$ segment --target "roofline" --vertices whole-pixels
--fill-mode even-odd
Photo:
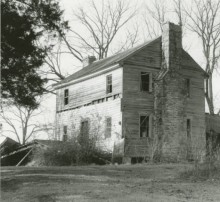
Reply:
[[[200,71],[204,73],[204,76],[208,78],[209,76],[207,72],[198,64],[195,60],[187,51],[183,49],[184,52],[196,63],[199,68],[198,71]]]
[[[110,68],[113,64],[113,66],[116,64],[121,64],[127,59],[137,53],[143,49],[147,46],[153,43],[161,38],[161,36],[146,42],[134,48],[138,48],[137,49],[133,51],[133,52],[128,55],[124,57],[119,60],[116,60],[111,66],[110,64]],[[93,73],[91,73],[88,75],[82,76],[76,79],[75,79],[68,81],[65,82],[66,79],[65,79],[58,83],[51,85],[54,87],[54,91],[55,90],[63,86],[67,86],[71,81],[71,85],[73,80],[73,83],[78,82],[79,82],[78,79],[81,81],[81,79],[83,80],[84,78],[88,78],[92,77],[90,75],[94,76],[93,75]],[[103,59],[93,62],[95,63],[105,59],[107,58],[103,58]],[[97,72],[102,72],[104,71],[97,70]],[[128,50],[134,49],[132,48]],[[126,52],[125,50],[124,52]],[[110,57],[112,57],[111,55]]]
[[[95,72],[85,76],[83,76],[77,79],[72,80],[64,83],[59,84],[55,84],[53,85],[54,89],[55,90],[68,86],[72,84],[78,83],[87,79],[89,79],[97,76],[104,73],[108,72],[112,70],[114,70],[118,68],[122,67],[119,63],[119,62],[107,68],[100,71]]]
[[[162,36],[160,36],[158,37],[153,39],[144,43],[145,44],[140,45],[140,47],[132,53],[120,60],[120,61],[124,61],[136,54],[145,48],[153,43],[154,43],[162,38]]]

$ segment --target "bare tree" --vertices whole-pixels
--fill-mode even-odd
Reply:
[[[62,44],[58,44],[58,46],[51,51],[52,52],[47,53],[47,58],[46,56],[45,61],[46,65],[47,63],[48,69],[47,71],[42,71],[43,74],[49,74],[53,76],[50,78],[49,79],[53,81],[57,82],[57,80],[63,80],[65,77],[63,72],[62,71],[60,62],[62,54],[61,45]]]
[[[218,64],[220,56],[220,0],[193,0],[194,6],[190,6],[193,8],[191,12],[189,12],[189,9],[184,9],[185,12],[190,20],[188,24],[189,29],[198,35],[202,42],[203,52],[205,58],[206,64],[206,71],[209,76],[206,80],[205,94],[209,109],[210,113],[213,114],[215,113],[214,103],[213,90],[213,74],[214,70],[218,67]]]
[[[165,21],[168,10],[166,3],[166,1],[154,0],[152,2],[152,3],[151,7],[147,5],[146,6],[145,12],[143,14],[144,22],[148,33],[147,38],[153,39],[154,38],[159,36],[162,32],[162,28],[163,24]]]
[[[129,49],[135,47],[133,46],[137,45],[140,40],[139,35],[139,27],[140,27],[137,23],[135,24],[134,24],[132,29],[127,29],[125,32],[125,41],[123,41],[119,42],[117,47],[113,50],[112,54],[116,53],[120,53],[121,52]]]
[[[97,4],[94,0],[90,0],[88,3],[89,11],[81,7],[73,14],[77,22],[81,27],[80,31],[73,26],[74,25],[68,26],[68,30],[64,32],[57,26],[56,30],[60,38],[56,41],[53,41],[54,46],[47,52],[47,56],[44,61],[47,67],[42,68],[40,72],[42,76],[53,82],[58,82],[66,78],[67,74],[63,71],[61,62],[62,60],[62,56],[66,54],[71,54],[73,59],[82,62],[84,55],[88,55],[88,52],[95,55],[99,59],[107,57],[109,52],[112,54],[125,50],[132,47],[137,43],[138,39],[138,26],[133,26],[133,29],[124,29],[125,25],[136,15],[136,8],[131,7],[129,3],[123,0],[116,1],[115,4],[109,1],[102,0],[101,6]],[[120,31],[125,35],[121,41],[116,46],[112,44]],[[48,91],[53,93],[50,82],[48,87]],[[49,41],[51,40],[47,39]]]
[[[90,0],[90,10],[86,11],[84,8],[80,8],[74,15],[83,27],[85,30],[87,35],[83,35],[75,29],[70,28],[70,32],[72,33],[75,40],[79,41],[79,43],[76,47],[87,52],[91,51],[100,59],[104,58],[108,56],[109,50],[116,36],[123,27],[134,17],[136,13],[136,9],[131,9],[129,3],[122,0],[119,0],[114,6],[111,1],[106,1],[102,0],[100,7],[96,4],[94,0]],[[66,45],[71,49],[74,47],[69,43]],[[66,43],[69,41],[64,39]],[[80,55],[80,59],[82,59],[82,55]],[[80,51],[77,52],[80,53]]]
[[[8,129],[1,131],[7,135],[9,133],[14,134],[17,139],[19,143],[24,144],[36,135],[38,132],[51,130],[51,126],[46,124],[41,124],[37,122],[36,122],[35,118],[41,114],[41,111],[34,108],[28,107],[23,107],[18,105],[6,104],[2,108],[2,110],[0,116],[2,120],[3,124],[7,124],[7,128]]]

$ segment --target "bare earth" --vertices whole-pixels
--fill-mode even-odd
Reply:
[[[117,202],[140,201],[149,202],[154,201],[158,202],[187,201],[199,202],[212,201],[220,202],[220,180],[213,180],[213,179],[202,181],[185,180],[179,178],[179,173],[189,168],[192,165],[178,164],[168,164],[152,165],[145,164],[141,165],[123,165],[115,166],[111,165],[105,166],[87,166],[65,167],[1,167],[1,202],[5,201],[10,202],[73,202],[93,202],[106,201]]]

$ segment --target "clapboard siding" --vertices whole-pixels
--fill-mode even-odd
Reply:
[[[131,57],[128,58],[125,62],[125,64],[128,64],[138,66],[143,66],[151,68],[153,67],[159,69],[160,69],[161,65],[161,38],[159,38],[145,48],[139,51]]]
[[[196,148],[197,147],[204,147],[205,145],[205,107],[204,86],[204,73],[200,70],[195,71],[196,67],[194,66],[196,65],[192,59],[188,57],[183,60],[183,68],[181,72],[184,78],[185,77],[190,79],[190,96],[191,97],[186,100],[185,112],[186,111],[187,118],[190,118],[192,122],[192,147]],[[185,66],[186,62],[191,66],[190,68]]]
[[[86,104],[94,100],[96,100],[108,96],[106,93],[106,76],[110,74],[112,74],[112,83],[113,87],[112,88],[113,90],[112,95],[115,94],[121,94],[122,92],[122,68],[118,68],[118,69],[112,71],[83,81],[78,83],[73,84],[64,88],[58,89],[57,92],[57,111],[60,111],[65,110],[69,108],[72,108]],[[68,105],[64,105],[64,91],[65,89],[69,89],[69,103]]]
[[[57,113],[56,118],[56,125],[57,129],[56,133],[58,139],[62,140],[63,134],[64,134],[63,127],[67,125],[67,134],[69,138],[77,137],[80,133],[81,121],[85,120],[89,120],[89,136],[97,136],[99,146],[105,150],[112,151],[113,147],[119,143],[121,139],[122,135],[121,123],[122,121],[121,106],[121,99],[120,98],[106,102],[88,106],[82,107],[81,108],[68,111],[65,111],[61,113]],[[104,136],[106,125],[105,121],[107,116],[112,118],[112,126],[111,137],[106,139],[105,140]]]
[[[148,140],[145,138],[140,138],[139,123],[139,119],[141,114],[145,114],[152,115],[154,107],[154,97],[153,92],[140,92],[140,84],[141,72],[147,72],[151,73],[153,77],[158,73],[161,65],[161,50],[160,39],[149,47],[140,51],[132,57],[125,61],[123,72],[123,98],[122,102],[123,120],[123,131],[125,138],[125,156],[133,157],[142,156],[146,156],[148,151]]]
[[[123,98],[122,102],[123,120],[124,136],[126,137],[125,141],[125,155],[131,156],[130,145],[136,148],[137,145],[141,144],[146,146],[146,141],[143,141],[143,139],[140,139],[139,130],[139,120],[140,114],[153,114],[154,101],[154,97],[153,92],[140,92],[140,80],[141,72],[147,72],[151,73],[153,77],[158,73],[161,65],[161,39],[159,39],[146,48],[140,51],[134,55],[124,62],[125,63],[123,71]]]
[[[149,142],[145,138],[140,138],[139,129],[139,120],[140,114],[145,114],[154,115],[154,95],[152,91],[152,93],[140,92],[140,75],[143,70],[152,74],[154,78],[159,71],[158,67],[160,67],[161,63],[160,47],[157,42],[151,50],[147,49],[147,51],[143,50],[139,52],[136,56],[131,57],[128,61],[125,61],[123,72],[123,97],[122,101],[123,121],[123,130],[125,138],[125,156],[144,156],[147,151],[148,146]],[[204,89],[204,73],[192,59],[188,54],[183,54],[180,73],[182,78],[190,78],[190,98],[186,98],[185,105],[185,122],[188,117],[192,120],[192,133],[193,135],[192,140],[196,145],[196,140],[201,139],[202,144],[204,144],[204,138],[203,134],[205,126],[204,112],[205,108]],[[186,126],[183,126],[184,131],[182,131],[183,135],[186,136]],[[173,147],[174,150],[178,148],[178,144],[177,142]],[[148,59],[151,57],[151,64]],[[140,59],[141,56],[144,59]]]

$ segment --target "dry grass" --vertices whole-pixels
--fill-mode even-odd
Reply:
[[[28,202],[61,201],[59,202],[76,201],[78,202],[91,201],[97,202],[102,201],[110,201],[114,202],[121,201],[161,201],[165,202],[176,201],[220,201],[220,181],[218,177],[215,180],[197,181],[190,180],[181,174],[193,168],[193,165],[187,164],[160,164],[156,165],[140,164],[135,165],[105,166],[86,166],[64,167],[40,167],[36,168],[32,167],[2,167],[1,174],[1,180],[2,184],[1,191],[1,201]]]

